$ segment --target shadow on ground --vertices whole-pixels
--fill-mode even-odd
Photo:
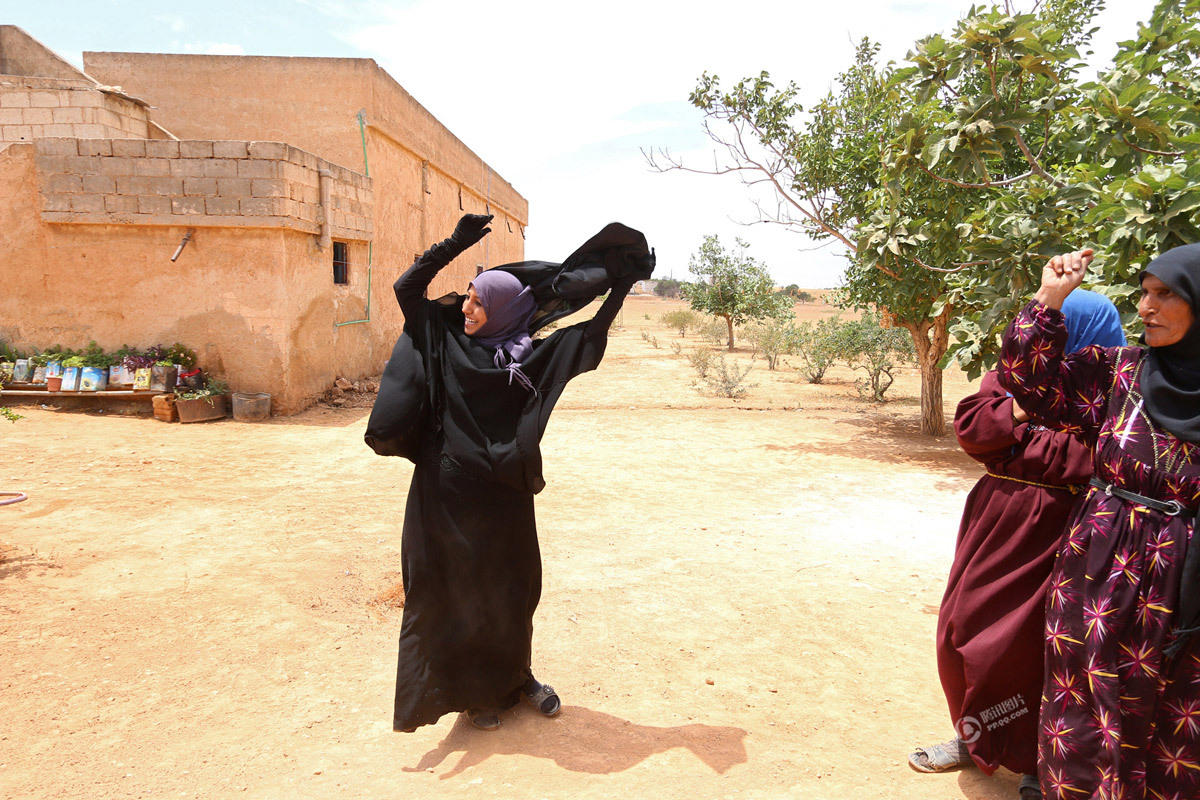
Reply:
[[[543,719],[531,711],[510,712],[502,716],[503,725],[498,731],[486,732],[477,730],[461,715],[447,736],[413,767],[405,767],[405,772],[432,771],[456,753],[463,754],[450,769],[438,777],[445,779],[455,776],[495,755],[527,755],[552,760],[561,768],[574,772],[605,774],[628,770],[651,756],[676,748],[686,748],[716,773],[723,773],[747,760],[744,740],[748,732],[739,728],[712,726],[697,723],[672,727],[662,727],[639,725],[618,717],[578,706],[564,706],[562,713],[552,720]]]
[[[764,449],[860,458],[868,453],[873,461],[906,465],[943,473],[948,477],[970,480],[977,479],[982,473],[982,467],[962,451],[952,432],[940,437],[932,437],[921,433],[917,420],[899,419],[887,414],[868,411],[859,415],[845,417],[836,423],[857,428],[861,431],[846,442],[832,443],[825,441],[807,442],[785,445],[766,445]]]

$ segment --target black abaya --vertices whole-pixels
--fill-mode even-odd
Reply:
[[[446,713],[471,709],[498,710],[515,705],[530,673],[532,619],[541,593],[541,567],[532,496],[543,488],[539,442],[553,406],[570,378],[596,367],[603,356],[609,328],[633,280],[632,274],[617,279],[596,317],[537,340],[521,366],[537,393],[510,379],[509,371],[494,367],[492,351],[464,333],[461,297],[453,295],[435,302],[422,299],[427,285],[445,262],[434,247],[419,259],[394,286],[406,319],[405,330],[421,360],[427,385],[427,411],[405,513],[402,544],[403,577],[406,599],[400,638],[393,728],[401,732],[434,722]]]

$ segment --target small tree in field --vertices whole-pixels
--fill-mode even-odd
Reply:
[[[791,298],[775,293],[773,282],[764,265],[746,253],[748,244],[738,238],[734,251],[726,251],[716,235],[708,235],[689,261],[689,270],[699,281],[683,285],[684,295],[694,310],[721,318],[725,321],[728,335],[727,346],[729,350],[734,350],[734,326],[769,318],[784,319],[791,314]]]
[[[802,371],[809,383],[820,384],[828,368],[834,364],[842,354],[841,322],[837,317],[823,318],[818,322],[804,322],[796,330],[795,350],[804,362]]]
[[[861,395],[881,404],[884,400],[884,394],[894,381],[894,373],[898,361],[911,363],[915,357],[915,350],[910,336],[902,329],[883,326],[879,315],[871,313],[841,326],[842,349],[852,368],[864,370],[867,377],[855,383]]]
[[[695,327],[701,321],[696,313],[686,309],[678,309],[665,313],[660,317],[660,321],[668,327],[678,331],[680,337],[686,336],[687,329]]]
[[[778,319],[771,319],[765,322],[753,326],[748,330],[748,334],[754,344],[758,354],[762,356],[768,363],[768,369],[772,371],[776,370],[780,357],[794,352],[797,344],[798,331],[792,321],[785,322]]]

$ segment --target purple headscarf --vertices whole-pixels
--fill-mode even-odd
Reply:
[[[473,334],[473,338],[486,346],[496,348],[494,362],[498,368],[510,370],[510,381],[515,378],[533,392],[532,384],[520,369],[521,363],[533,350],[529,331],[530,322],[537,308],[531,289],[511,274],[502,270],[488,270],[477,276],[471,283],[487,317],[483,325]]]

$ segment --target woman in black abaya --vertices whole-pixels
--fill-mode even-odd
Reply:
[[[466,711],[475,726],[489,731],[500,726],[499,713],[524,699],[548,717],[559,712],[562,703],[552,688],[535,680],[531,670],[532,619],[541,593],[541,567],[532,496],[543,488],[539,443],[552,407],[570,378],[596,367],[604,354],[608,330],[634,280],[648,276],[654,260],[640,233],[616,224],[608,226],[561,265],[533,262],[497,267],[475,277],[466,295],[427,300],[423,296],[435,273],[489,232],[490,215],[464,215],[450,238],[428,249],[394,285],[405,319],[405,334],[390,360],[366,437],[378,453],[408,455],[416,464],[406,506],[402,538],[403,578],[406,600],[400,640],[393,728],[408,732],[454,711]],[[529,336],[537,327],[578,308],[606,289],[609,295],[593,318],[535,341]],[[414,420],[404,446],[387,451],[380,430]]]

